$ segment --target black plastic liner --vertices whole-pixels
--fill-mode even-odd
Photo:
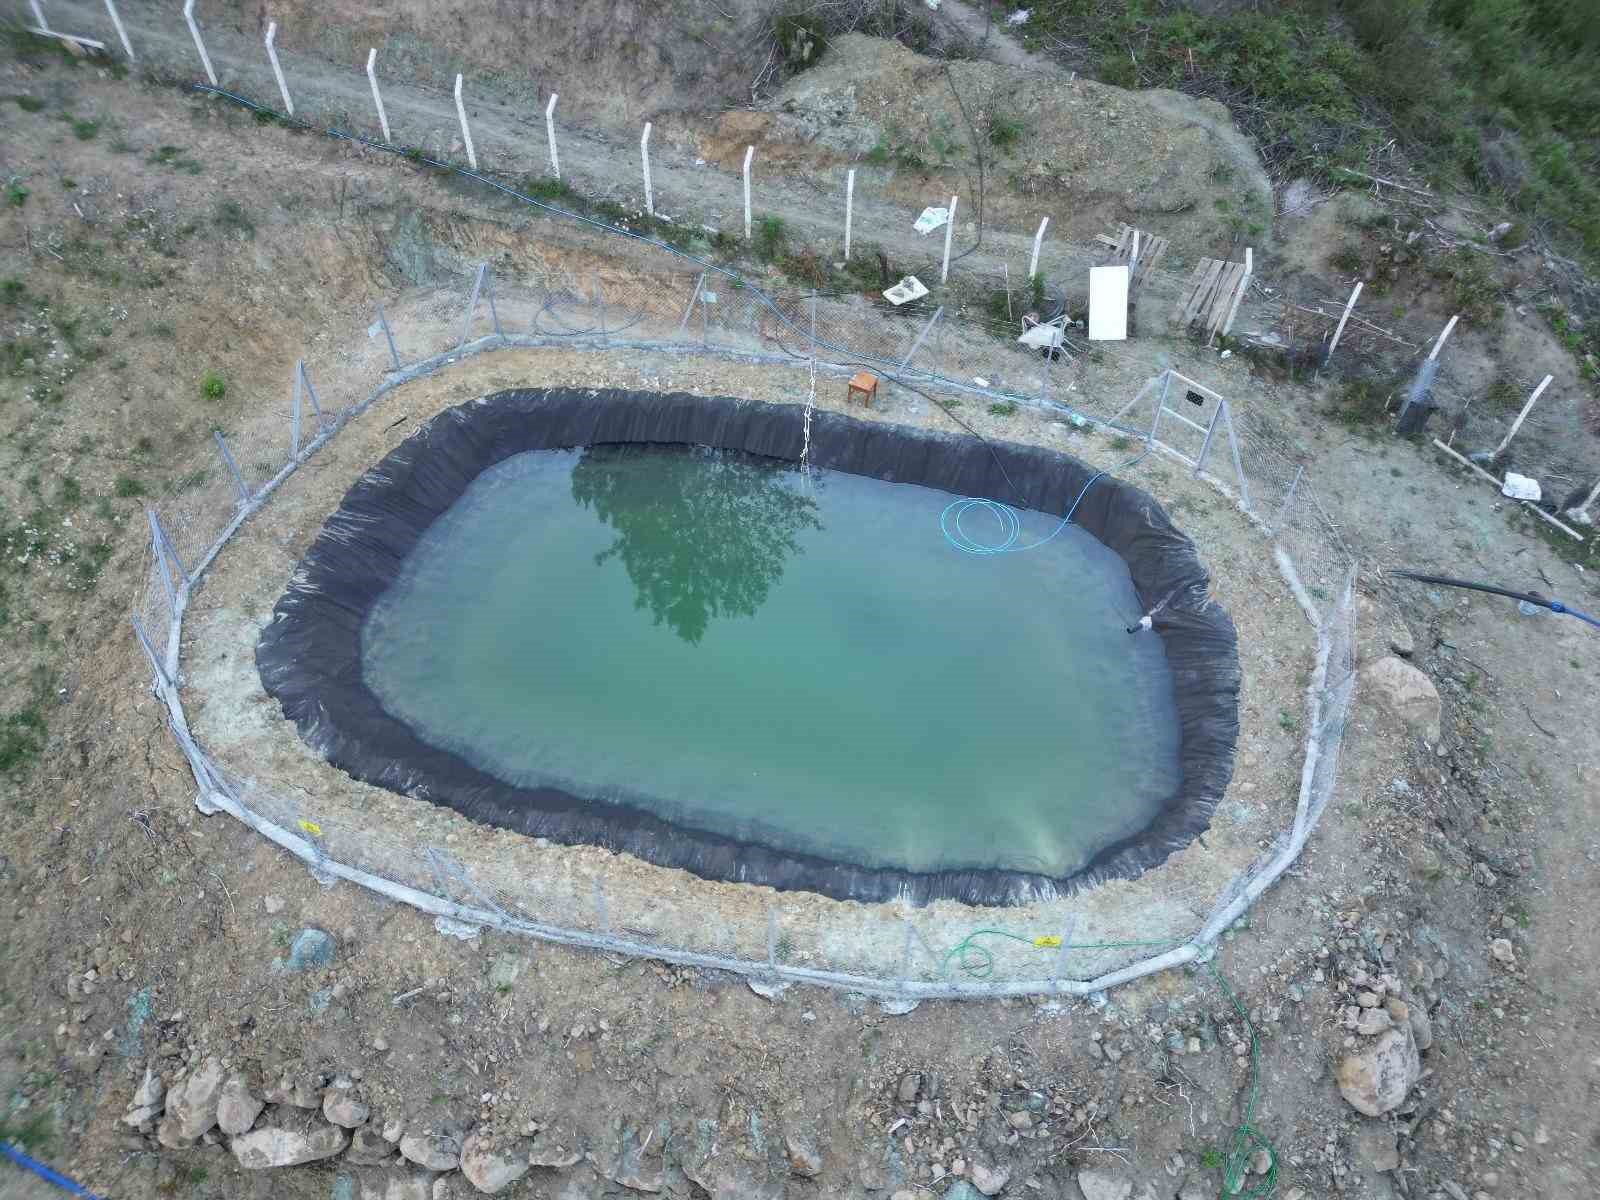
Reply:
[[[257,642],[256,658],[263,684],[310,745],[358,780],[453,808],[473,820],[568,844],[592,844],[716,880],[748,882],[862,901],[954,899],[975,904],[1021,903],[1114,878],[1132,878],[1202,834],[1230,780],[1238,728],[1239,670],[1235,626],[1208,594],[1208,577],[1192,544],[1145,491],[1111,477],[1098,478],[1077,508],[1075,522],[1124,558],[1144,609],[1160,608],[1153,621],[1172,670],[1180,728],[1180,785],[1145,831],[1101,851],[1085,869],[1065,879],[1003,869],[918,873],[872,868],[782,851],[668,823],[641,808],[592,801],[559,790],[512,787],[447,751],[430,746],[388,713],[364,685],[360,651],[362,623],[426,530],[486,468],[523,451],[633,442],[701,444],[797,462],[802,448],[802,409],[726,398],[614,390],[508,390],[441,412],[357,481],[312,544]],[[1075,459],[1046,449],[915,430],[817,410],[812,415],[810,462],[816,466],[1059,514],[1068,510],[1095,472]]]

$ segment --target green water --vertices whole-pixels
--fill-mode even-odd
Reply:
[[[763,459],[691,447],[631,446],[523,453],[487,470],[427,532],[362,629],[363,678],[385,708],[421,737],[515,786],[555,786],[599,804],[627,801],[683,826],[870,867],[924,871],[990,866],[1068,875],[1108,844],[1138,831],[1176,787],[1178,730],[1169,669],[1158,637],[1123,632],[1140,611],[1122,559],[1072,525],[1038,550],[977,558],[953,550],[939,530],[947,493],[828,471],[809,474]],[[1019,543],[1043,538],[1058,521],[1027,512]]]

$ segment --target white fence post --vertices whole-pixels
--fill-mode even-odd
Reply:
[[[559,159],[553,121],[553,115],[559,95],[552,92],[545,111],[545,119],[551,168],[553,174],[559,182],[561,176]]]
[[[376,48],[370,48],[366,69],[374,102],[385,143],[392,144],[392,139],[384,105],[375,73]]]
[[[1553,379],[1553,375],[1547,374],[1533,391],[1494,453],[1496,460],[1505,453],[1513,439],[1519,431],[1535,404]]]
[[[850,257],[853,209],[853,195],[855,179],[855,169],[850,169],[847,174],[845,226],[844,247],[844,257],[847,263]]]
[[[751,175],[751,167],[754,151],[753,145],[748,146],[743,165],[744,234],[746,241],[751,240],[752,234]]]
[[[212,86],[218,86],[218,81],[194,15],[195,0],[186,0],[183,10],[183,14],[204,67],[208,80]]]
[[[473,143],[464,107],[462,96],[463,76],[458,72],[455,83],[454,96],[457,113],[470,167],[476,172],[478,166]]]
[[[649,156],[649,143],[652,127],[652,122],[645,122],[640,142],[642,169],[647,213],[654,217],[654,204],[653,189]]]
[[[1033,244],[1028,275],[1029,284],[1038,274],[1038,267],[1044,235],[1049,222],[1049,217],[1047,216],[1042,219],[1037,231]]]
[[[1455,327],[1459,319],[1459,314],[1454,314],[1449,320],[1436,341],[1428,357],[1428,361],[1433,361],[1437,358],[1443,346]]]
[[[104,0],[106,9],[129,60],[134,62],[135,56],[127,33],[115,4],[114,0]]]
[[[1324,360],[1325,365],[1331,361],[1331,357],[1341,338],[1354,306],[1363,288],[1363,282],[1358,281],[1346,303]]]
[[[293,104],[278,57],[275,46],[276,22],[270,22],[265,38],[265,48],[288,115],[292,116],[294,112]]]
[[[950,201],[944,244],[943,257],[940,280],[941,284],[947,282],[953,234],[955,222],[958,197],[953,195]]]

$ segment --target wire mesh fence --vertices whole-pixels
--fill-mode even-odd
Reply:
[[[1030,993],[1087,994],[1156,969],[1201,960],[1227,923],[1284,870],[1303,844],[1299,820],[1219,891],[1214,877],[1165,867],[1159,885],[1140,895],[1136,923],[1070,895],[1034,909],[1029,920],[1057,932],[1027,938],[998,930],[973,937],[966,913],[916,911],[895,905],[829,904],[825,912],[778,894],[768,904],[709,906],[690,890],[637,887],[628,870],[508,838],[495,855],[469,854],[364,819],[356,807],[327,804],[210,753],[191,735],[183,705],[180,643],[187,600],[222,547],[290,475],[392,388],[503,347],[568,347],[617,355],[642,347],[843,374],[867,361],[938,401],[960,396],[1047,408],[1085,422],[1108,417],[1115,396],[1089,401],[1094,415],[1066,403],[1070,361],[1050,359],[931,313],[886,314],[860,296],[766,295],[741,281],[670,269],[652,274],[609,269],[584,278],[557,270],[508,285],[479,272],[420,306],[421,325],[376,319],[344,362],[321,383],[316,362],[286,373],[279,403],[255,406],[178,467],[173,485],[152,506],[150,567],[134,613],[174,735],[195,774],[203,808],[224,810],[297,856],[324,882],[345,879],[416,905],[456,932],[492,927],[558,942],[738,972],[758,981],[815,983],[900,999]],[[1350,564],[1317,501],[1302,463],[1247,418],[1238,423],[1239,458],[1213,451],[1218,483],[1249,508],[1264,541],[1289,553],[1322,608],[1319,671],[1308,700],[1306,759],[1326,764],[1335,752],[1349,698],[1349,674],[1329,676],[1327,663],[1347,663]],[[1326,765],[1304,779],[1299,812],[1319,805],[1334,782]],[[1129,416],[1130,436],[1148,432]]]

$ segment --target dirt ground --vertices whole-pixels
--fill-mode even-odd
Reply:
[[[1080,1168],[1112,1170],[1135,1197],[1210,1194],[1234,1127],[1247,1117],[1277,1149],[1281,1195],[1580,1197],[1600,1189],[1600,1037],[1595,1029],[1596,855],[1600,853],[1595,634],[1568,616],[1521,617],[1507,601],[1385,579],[1395,565],[1475,576],[1597,607],[1593,550],[1561,539],[1428,450],[1337,418],[1339,380],[1298,382],[1154,333],[1085,365],[1078,393],[1135,389],[1158,360],[1184,363],[1275,426],[1306,462],[1319,500],[1362,567],[1361,588],[1406,634],[1444,700],[1443,736],[1426,744],[1358,694],[1334,804],[1298,866],[1226,939],[1217,962],[1261,1035],[1259,1100],[1250,1114],[1248,1028],[1209,973],[1171,973],[1113,993],[1105,1005],[929,1004],[898,1017],[849,995],[795,989],[770,1002],[735,980],[485,936],[444,938],[420,914],[342,885],[325,889],[257,836],[193,809],[193,786],[150,698],[126,616],[145,580],[143,501],[192,488],[214,427],[242,439],[285,412],[292,363],[374,352],[349,346],[378,301],[429,290],[484,254],[549,255],[536,229],[409,168],[226,116],[162,87],[8,51],[0,61],[0,94],[40,98],[38,111],[4,99],[0,171],[27,194],[0,207],[0,324],[0,805],[0,909],[8,974],[0,986],[4,1133],[107,1196],[339,1196],[332,1168],[243,1173],[220,1145],[169,1153],[117,1122],[147,1062],[167,1071],[215,1053],[247,1073],[357,1072],[376,1109],[416,1122],[538,1131],[538,1145],[585,1148],[590,1159],[529,1174],[515,1194],[573,1199],[627,1194],[617,1164],[642,1144],[667,1147],[664,1192],[880,1198],[951,1194],[954,1160],[1010,1170],[1004,1195],[1078,1196]],[[1361,1118],[1339,1097],[1331,1071],[1347,1040],[1342,1011],[1365,979],[1391,971],[1433,1023],[1423,1079],[1389,1117]],[[331,968],[303,975],[273,967],[302,924],[329,930],[339,947]],[[1289,710],[1246,714],[1266,754],[1294,745]],[[823,1171],[812,1180],[790,1172],[786,1137],[819,1149]],[[986,432],[1004,431],[1008,417],[963,409]],[[1199,502],[1181,519],[1203,533],[1213,519]],[[32,1187],[8,1169],[0,1193]],[[1555,355],[1518,368],[1554,372]],[[1462,343],[1490,365],[1495,347]]]

